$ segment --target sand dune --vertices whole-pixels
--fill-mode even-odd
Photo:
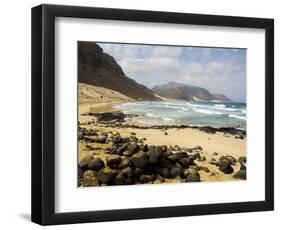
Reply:
[[[78,98],[79,110],[79,114],[83,114],[89,112],[96,112],[94,113],[105,112],[114,111],[116,110],[112,107],[117,104],[130,101],[134,101],[134,99],[132,99],[116,91],[83,83],[79,83],[78,88]],[[81,118],[83,120],[84,120],[82,116]]]

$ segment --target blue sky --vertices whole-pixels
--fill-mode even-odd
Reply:
[[[229,97],[234,101],[245,102],[246,100],[246,49],[205,48],[197,47],[143,45],[108,43],[98,43],[103,49],[107,53],[113,56],[121,66],[126,75],[140,83],[145,85],[150,88],[156,85],[163,84],[173,81],[174,82],[204,87],[212,93],[222,93]]]

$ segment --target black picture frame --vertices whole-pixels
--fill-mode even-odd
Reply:
[[[274,210],[274,204],[274,23],[273,19],[239,17],[179,13],[100,8],[73,6],[51,5],[40,5],[32,8],[32,211],[32,221],[42,225],[64,224],[90,222],[109,221],[150,218],[155,218],[217,214]],[[265,152],[265,201],[211,204],[133,209],[63,213],[55,213],[55,114],[55,49],[54,44],[55,30],[55,17],[62,17],[119,20],[145,22],[202,25],[265,29],[265,76],[266,103]]]

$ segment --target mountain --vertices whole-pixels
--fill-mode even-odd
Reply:
[[[118,92],[124,95],[137,100],[161,100],[155,96],[153,91],[143,85],[139,84],[135,81],[127,77],[120,66],[113,57],[103,51],[103,49],[94,42],[78,42],[78,76],[79,82],[101,87],[107,88]]]
[[[216,99],[217,100],[225,102],[234,102],[232,100],[223,94],[212,94]]]
[[[212,94],[206,89],[201,87],[188,85],[183,84],[174,82],[169,82],[169,83],[153,87],[152,90],[158,95],[162,97],[173,99],[179,99],[183,100],[192,101],[200,100],[209,101],[216,100],[226,102],[231,102],[231,100],[224,95],[222,94]]]

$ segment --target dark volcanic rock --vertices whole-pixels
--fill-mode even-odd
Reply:
[[[133,172],[131,168],[127,168],[126,171],[124,171],[125,169],[119,172],[115,178],[114,182],[116,183],[114,184],[121,185],[128,185],[133,183],[132,176],[134,175],[132,174]]]
[[[170,174],[172,178],[174,178],[178,176],[181,176],[183,172],[183,169],[178,167],[172,167],[170,171]]]
[[[233,156],[229,155],[225,156],[231,161],[232,165],[235,165],[236,164],[236,160]]]
[[[99,171],[98,170],[97,177],[98,181],[100,181],[102,183],[108,183],[114,180],[115,176],[117,175],[117,171],[109,168],[104,168]]]
[[[91,160],[88,164],[88,168],[95,171],[99,171],[100,169],[104,167],[104,163],[102,159],[98,158],[95,158]]]
[[[121,112],[108,112],[104,113],[98,113],[94,114],[98,122],[103,122],[114,121],[123,122],[125,118],[125,114]]]
[[[203,162],[201,161],[206,161],[206,157],[205,156],[201,156],[198,160],[198,161]]]
[[[84,170],[88,169],[88,165],[93,158],[93,156],[86,156],[86,157],[82,159],[79,163],[79,167],[83,170]]]
[[[122,143],[123,139],[120,137],[122,136],[116,135],[114,137],[113,135],[112,142],[113,144],[117,144]]]
[[[235,173],[233,177],[237,179],[247,180],[246,179],[246,170],[240,170],[242,169],[239,170]]]
[[[170,178],[170,170],[167,168],[160,168],[159,167],[158,172],[162,177],[166,178]]]
[[[219,160],[219,162],[217,162],[218,167],[219,165],[219,170],[224,173],[227,174],[231,174],[233,171],[233,169],[231,165],[232,165],[232,161],[228,158],[224,156],[222,156]]]
[[[168,161],[169,159],[170,161],[175,163],[176,162],[180,162],[180,160],[188,157],[187,153],[185,152],[183,152],[179,151],[181,152],[176,152],[176,153],[171,155],[167,157]]]
[[[158,166],[161,168],[171,168],[173,165],[171,162],[163,157],[159,160]]]
[[[121,162],[118,167],[120,169],[125,168],[129,166],[130,166],[131,162],[129,158],[126,157],[122,159]]]
[[[136,177],[137,177],[141,176],[144,170],[141,168],[135,168],[134,173]]]
[[[154,181],[155,177],[151,175],[141,175],[139,179],[140,182],[143,183],[148,183]]]
[[[126,156],[132,156],[133,154],[138,152],[140,148],[136,142],[132,142],[134,143],[128,145],[127,148],[126,152]]]
[[[78,172],[77,170],[78,179],[81,179],[83,174],[83,170],[78,166]]]
[[[158,158],[158,154],[153,150],[151,150],[146,153],[148,157],[148,163],[151,164],[157,164],[159,160]]]
[[[95,172],[91,170],[88,170],[83,173],[82,185],[86,187],[93,186],[98,186],[99,184],[97,179],[96,174]]]
[[[118,153],[116,154],[122,155],[123,153],[127,148],[130,144],[131,143],[126,142],[128,143],[124,143],[120,148],[118,148],[116,152]]]
[[[203,131],[210,134],[215,134],[217,130],[218,129],[208,126],[204,126],[206,127],[200,127],[199,130]]]
[[[207,167],[203,166],[198,166],[198,170],[202,170],[206,172],[210,172],[210,171]]]
[[[200,182],[200,175],[196,170],[192,169],[189,169],[185,171],[184,174],[186,181],[187,182]]]
[[[107,165],[111,168],[116,169],[118,167],[122,160],[120,156],[118,155],[112,155],[108,157],[107,156],[106,161]]]
[[[198,152],[203,151],[203,148],[200,146],[196,146],[192,148],[187,148],[186,151],[190,152],[190,153],[194,151],[200,151]]]
[[[122,173],[121,173],[117,174],[117,175],[114,180],[115,184],[118,185],[122,185],[126,183],[126,181],[125,183],[126,179]]]
[[[200,153],[195,153],[194,155],[193,153],[193,157],[195,160],[199,160],[201,157]]]
[[[119,172],[122,173],[125,177],[129,178],[132,178],[134,175],[134,170],[130,167],[128,167],[123,169]]]
[[[239,157],[237,161],[242,163],[246,164],[246,160],[247,162],[246,157],[247,156],[242,156],[240,157]]]
[[[80,131],[78,131],[78,140],[82,140],[84,135],[84,133]]]
[[[148,159],[145,153],[143,152],[140,152],[136,153],[132,156],[131,161],[134,166],[138,168],[142,168],[146,166],[148,162]]]
[[[190,166],[190,165],[194,165],[194,161],[193,157],[189,156],[190,157],[180,159],[179,163],[184,167],[186,168]]]

